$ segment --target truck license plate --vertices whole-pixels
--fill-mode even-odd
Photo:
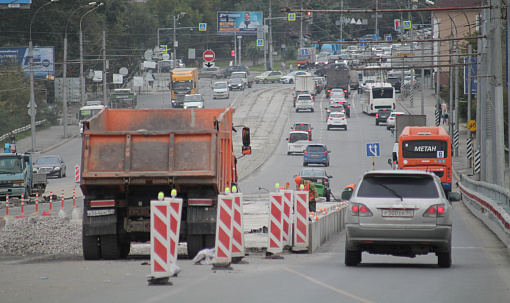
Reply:
[[[88,217],[95,216],[100,216],[111,215],[115,213],[115,209],[97,209],[95,210],[87,210],[87,215]]]
[[[393,209],[392,209],[383,209],[382,212],[382,216],[385,217],[413,217],[414,215],[414,211],[412,210]]]

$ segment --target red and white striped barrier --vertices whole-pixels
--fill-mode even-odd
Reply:
[[[50,192],[50,196],[49,207],[49,211],[44,211],[42,214],[42,216],[51,216],[51,212],[53,211],[53,194],[51,190]]]
[[[10,195],[6,194],[6,213],[5,217],[9,217],[10,216],[9,213],[9,196]]]
[[[299,251],[308,250],[309,242],[308,244],[309,232],[308,212],[309,208],[309,192],[307,191],[300,190],[294,192],[294,238],[292,250],[295,251]]]
[[[166,279],[176,274],[179,270],[176,265],[178,244],[178,238],[180,227],[182,207],[182,199],[173,197],[169,198],[160,197],[158,200],[151,200],[151,279]]]
[[[242,194],[236,193],[231,195],[234,197],[234,209],[232,229],[233,229],[232,246],[232,258],[243,258],[245,255],[244,231],[243,214],[243,201]]]
[[[75,183],[79,183],[80,181],[80,167],[81,166],[77,165],[75,167]]]
[[[36,192],[35,208],[35,214],[33,215],[38,215],[39,213],[39,192]]]
[[[292,217],[292,210],[294,198],[294,192],[292,189],[283,191],[283,225],[282,229],[283,233],[283,245],[292,245],[292,226],[293,222]]]
[[[270,193],[270,204],[269,221],[268,238],[267,257],[280,254],[283,250],[283,230],[282,232],[283,224],[283,193]]]
[[[67,216],[65,212],[64,204],[65,200],[64,189],[62,189],[61,204],[61,208],[58,214],[58,217],[61,218],[66,218]]]
[[[233,233],[232,231],[234,208],[233,210],[234,196],[229,194],[218,195],[218,202],[217,215],[216,228],[215,251],[215,260],[212,267],[229,267],[232,260],[232,237]]]

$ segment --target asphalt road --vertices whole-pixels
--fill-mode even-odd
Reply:
[[[243,259],[242,264],[233,264],[231,271],[212,270],[212,265],[194,265],[191,260],[178,260],[182,272],[165,285],[148,287],[146,277],[150,272],[149,255],[131,255],[124,261],[83,261],[82,256],[55,256],[7,258],[0,259],[0,294],[1,302],[191,302],[333,302],[508,302],[510,295],[510,261],[504,245],[459,202],[454,205],[453,264],[449,269],[437,268],[437,258],[433,255],[410,258],[363,254],[363,263],[357,267],[344,267],[344,233],[334,237],[313,254],[298,254],[284,253],[281,260],[265,259],[264,255],[253,253]],[[259,186],[271,190],[275,183],[292,182],[294,176],[302,167],[302,156],[287,156],[285,138],[293,122],[312,122],[314,141],[326,143],[331,151],[331,165],[327,170],[333,177],[332,182],[333,194],[339,194],[344,186],[355,181],[362,172],[373,169],[388,168],[387,160],[390,156],[394,139],[384,125],[375,126],[374,117],[362,114],[357,94],[349,99],[353,107],[347,130],[326,131],[324,109],[327,105],[321,94],[317,99],[314,113],[295,113],[290,102],[282,103],[281,127],[272,128],[262,122],[254,121],[261,133],[271,131],[280,138],[274,148],[269,148],[270,158],[255,160],[256,169],[240,181],[244,192],[259,193]],[[270,106],[277,100],[289,101],[289,85],[270,84],[265,86],[259,85],[243,92],[235,92],[229,100],[214,100],[206,96],[206,106],[220,106],[221,102],[259,101]],[[67,163],[79,161],[79,139],[73,140],[50,152],[65,155]],[[140,106],[158,108],[168,106],[168,99],[163,95],[148,95],[139,102]],[[382,155],[373,162],[365,154],[365,143],[380,142]],[[254,116],[275,114],[259,106],[252,106]],[[73,186],[73,180],[69,177],[57,181]],[[274,99],[266,95],[270,90],[274,95]],[[202,81],[202,86],[207,87],[209,81]]]

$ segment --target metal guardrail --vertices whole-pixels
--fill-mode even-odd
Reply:
[[[28,125],[23,127],[12,131],[15,134],[23,132],[30,129],[31,127],[31,125]],[[9,134],[4,134],[6,135],[0,136],[0,141],[2,141],[9,137]],[[45,118],[44,120],[38,121],[35,123],[36,125],[37,126],[42,124],[47,121]]]
[[[506,245],[508,253],[510,253],[510,190],[493,184],[473,180],[464,174],[461,174],[458,185],[462,195],[462,199],[467,208],[479,219]]]
[[[507,213],[510,214],[510,190],[497,185],[484,182],[480,181],[476,181],[471,179],[467,175],[461,174],[460,179],[462,184],[467,188],[478,193],[483,196],[488,198],[494,201],[499,206],[506,210]]]

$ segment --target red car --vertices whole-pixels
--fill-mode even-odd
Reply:
[[[312,139],[312,130],[313,128],[310,123],[296,123],[291,127],[292,131],[304,131],[308,132],[310,142]]]

